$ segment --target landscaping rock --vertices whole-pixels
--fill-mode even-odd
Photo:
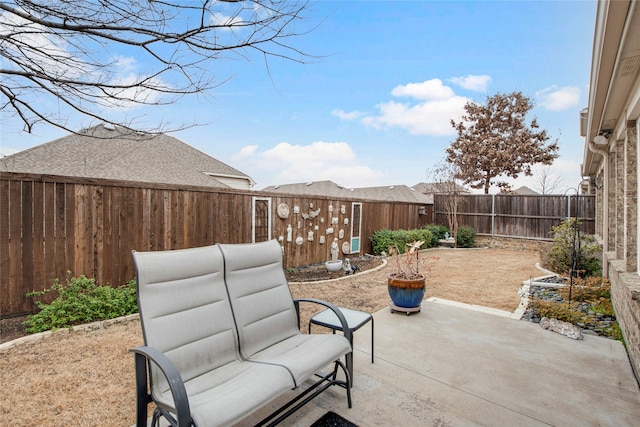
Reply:
[[[579,340],[583,339],[582,333],[580,328],[568,322],[562,321],[552,318],[543,317],[540,321],[540,325],[543,329],[547,329],[554,332],[564,335],[572,339]]]

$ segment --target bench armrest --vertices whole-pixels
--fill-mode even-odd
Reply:
[[[321,300],[312,298],[301,298],[293,300],[295,305],[298,317],[298,323],[299,321],[299,302],[308,302],[318,304],[326,307],[334,312],[338,318],[341,324],[344,335],[351,344],[352,340],[352,332],[342,312],[334,305],[326,301]]]
[[[136,414],[136,426],[141,427],[147,425],[147,404],[152,401],[147,385],[147,366],[152,363],[160,369],[167,380],[173,399],[176,411],[177,427],[187,427],[193,425],[190,413],[189,402],[184,383],[179,373],[173,363],[162,353],[158,350],[154,348],[146,346],[141,346],[128,350],[135,354],[136,386],[137,407]]]

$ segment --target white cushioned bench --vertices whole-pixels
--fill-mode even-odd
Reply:
[[[133,253],[137,271],[138,301],[145,345],[132,349],[136,364],[137,426],[147,426],[147,403],[154,402],[156,406],[151,420],[154,427],[163,416],[174,426],[225,426],[236,423],[288,391],[298,388],[313,377],[318,379],[261,422],[257,425],[275,425],[333,384],[345,388],[349,408],[351,404],[348,373],[340,358],[351,353],[350,336],[328,334],[304,334],[300,332],[297,305],[301,302],[313,302],[334,310],[348,331],[345,318],[336,307],[326,302],[309,299],[293,301],[284,275],[281,249],[277,240],[253,244],[226,244],[182,250]],[[344,379],[338,379],[338,370],[343,371]],[[329,373],[321,372],[331,366]]]

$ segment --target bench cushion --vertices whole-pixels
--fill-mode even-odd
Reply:
[[[235,361],[185,382],[185,386],[189,400],[192,419],[198,427],[228,426],[239,421],[270,402],[283,393],[293,388],[293,382],[286,369],[280,366],[271,365],[242,361]],[[172,396],[168,389],[160,394],[156,394],[155,399],[159,405],[170,408],[174,408]]]
[[[176,367],[185,384],[221,366],[241,360],[237,348],[237,336],[224,279],[223,260],[219,249],[216,245],[198,248],[169,251],[147,252],[137,252],[133,254],[137,269],[138,302],[145,344],[164,353]],[[168,389],[164,376],[152,367],[151,372],[152,393],[161,394]]]
[[[296,311],[283,269],[281,246],[275,239],[271,241],[251,244],[225,244],[219,245],[225,259],[225,276],[238,331],[241,355],[248,360],[278,364],[286,367],[291,373],[294,380],[298,385],[329,364],[352,350],[345,336],[332,334],[304,335],[299,331]]]

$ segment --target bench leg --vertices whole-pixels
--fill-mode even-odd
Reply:
[[[374,320],[372,315],[371,317],[371,362],[373,365],[374,361]]]
[[[136,391],[136,427],[146,427],[147,423],[147,405],[151,400],[147,388],[147,362],[145,357],[139,354],[135,354]]]

